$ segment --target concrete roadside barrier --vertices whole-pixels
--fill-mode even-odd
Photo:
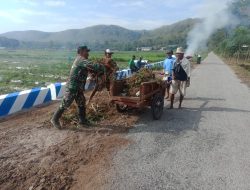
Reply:
[[[48,86],[46,86],[50,89],[51,93],[51,98],[52,100],[56,100],[62,98],[65,92],[66,84],[66,82],[62,82],[64,83],[57,83],[51,84]]]
[[[119,80],[127,78],[131,76],[132,74],[131,70],[129,69],[122,69],[124,70],[117,71],[116,75],[117,73],[116,79]]]
[[[34,88],[30,90],[20,91],[22,92],[16,92],[4,95],[0,95],[0,117],[6,116],[19,111],[26,109],[28,109],[37,105],[40,105],[51,101],[51,93],[50,88],[46,88],[42,87],[43,88]]]
[[[145,65],[145,68],[152,69],[159,69],[163,68],[163,61],[158,62]]]

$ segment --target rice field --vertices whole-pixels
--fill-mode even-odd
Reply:
[[[66,81],[68,75],[73,61],[76,55],[76,51],[60,50],[0,50],[0,95],[12,92],[19,91],[36,87],[46,86],[51,83],[57,82],[61,82]],[[140,55],[141,56],[150,63],[161,61],[165,58],[165,53],[160,51],[142,52],[115,52],[113,55],[114,60],[117,62],[120,69],[127,68],[128,66],[128,62],[134,54],[138,59]],[[94,52],[94,51],[90,53],[89,59],[93,60],[97,60],[103,57],[104,52]]]

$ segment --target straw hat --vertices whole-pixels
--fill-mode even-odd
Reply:
[[[179,53],[180,54],[184,54],[184,51],[182,47],[178,47],[176,51],[177,55]]]

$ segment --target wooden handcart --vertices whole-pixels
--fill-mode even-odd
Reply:
[[[123,93],[124,87],[125,89],[126,81],[124,80],[118,80],[113,82],[113,84],[110,90],[111,96],[111,102],[115,104],[116,104],[117,111],[122,112],[126,111],[129,108],[136,108],[151,107],[151,111],[152,113],[153,119],[157,120],[161,118],[163,111],[164,105],[165,85],[156,81],[148,82],[143,82],[140,86],[140,93],[138,97],[134,97],[126,96]]]

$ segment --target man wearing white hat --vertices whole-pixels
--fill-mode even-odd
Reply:
[[[104,52],[104,57],[101,61],[101,63],[103,63],[105,65],[106,69],[106,87],[109,92],[110,88],[111,83],[115,78],[115,74],[118,69],[119,71],[119,69],[116,62],[112,59],[112,55],[113,53],[110,49],[106,49]]]
[[[179,90],[180,93],[179,108],[181,108],[181,105],[185,95],[186,95],[186,87],[189,86],[190,77],[191,73],[191,66],[189,60],[184,57],[184,51],[182,47],[178,47],[176,53],[176,60],[173,67],[173,78],[170,89],[171,98],[171,102],[170,109],[173,109],[173,106],[175,95]]]

